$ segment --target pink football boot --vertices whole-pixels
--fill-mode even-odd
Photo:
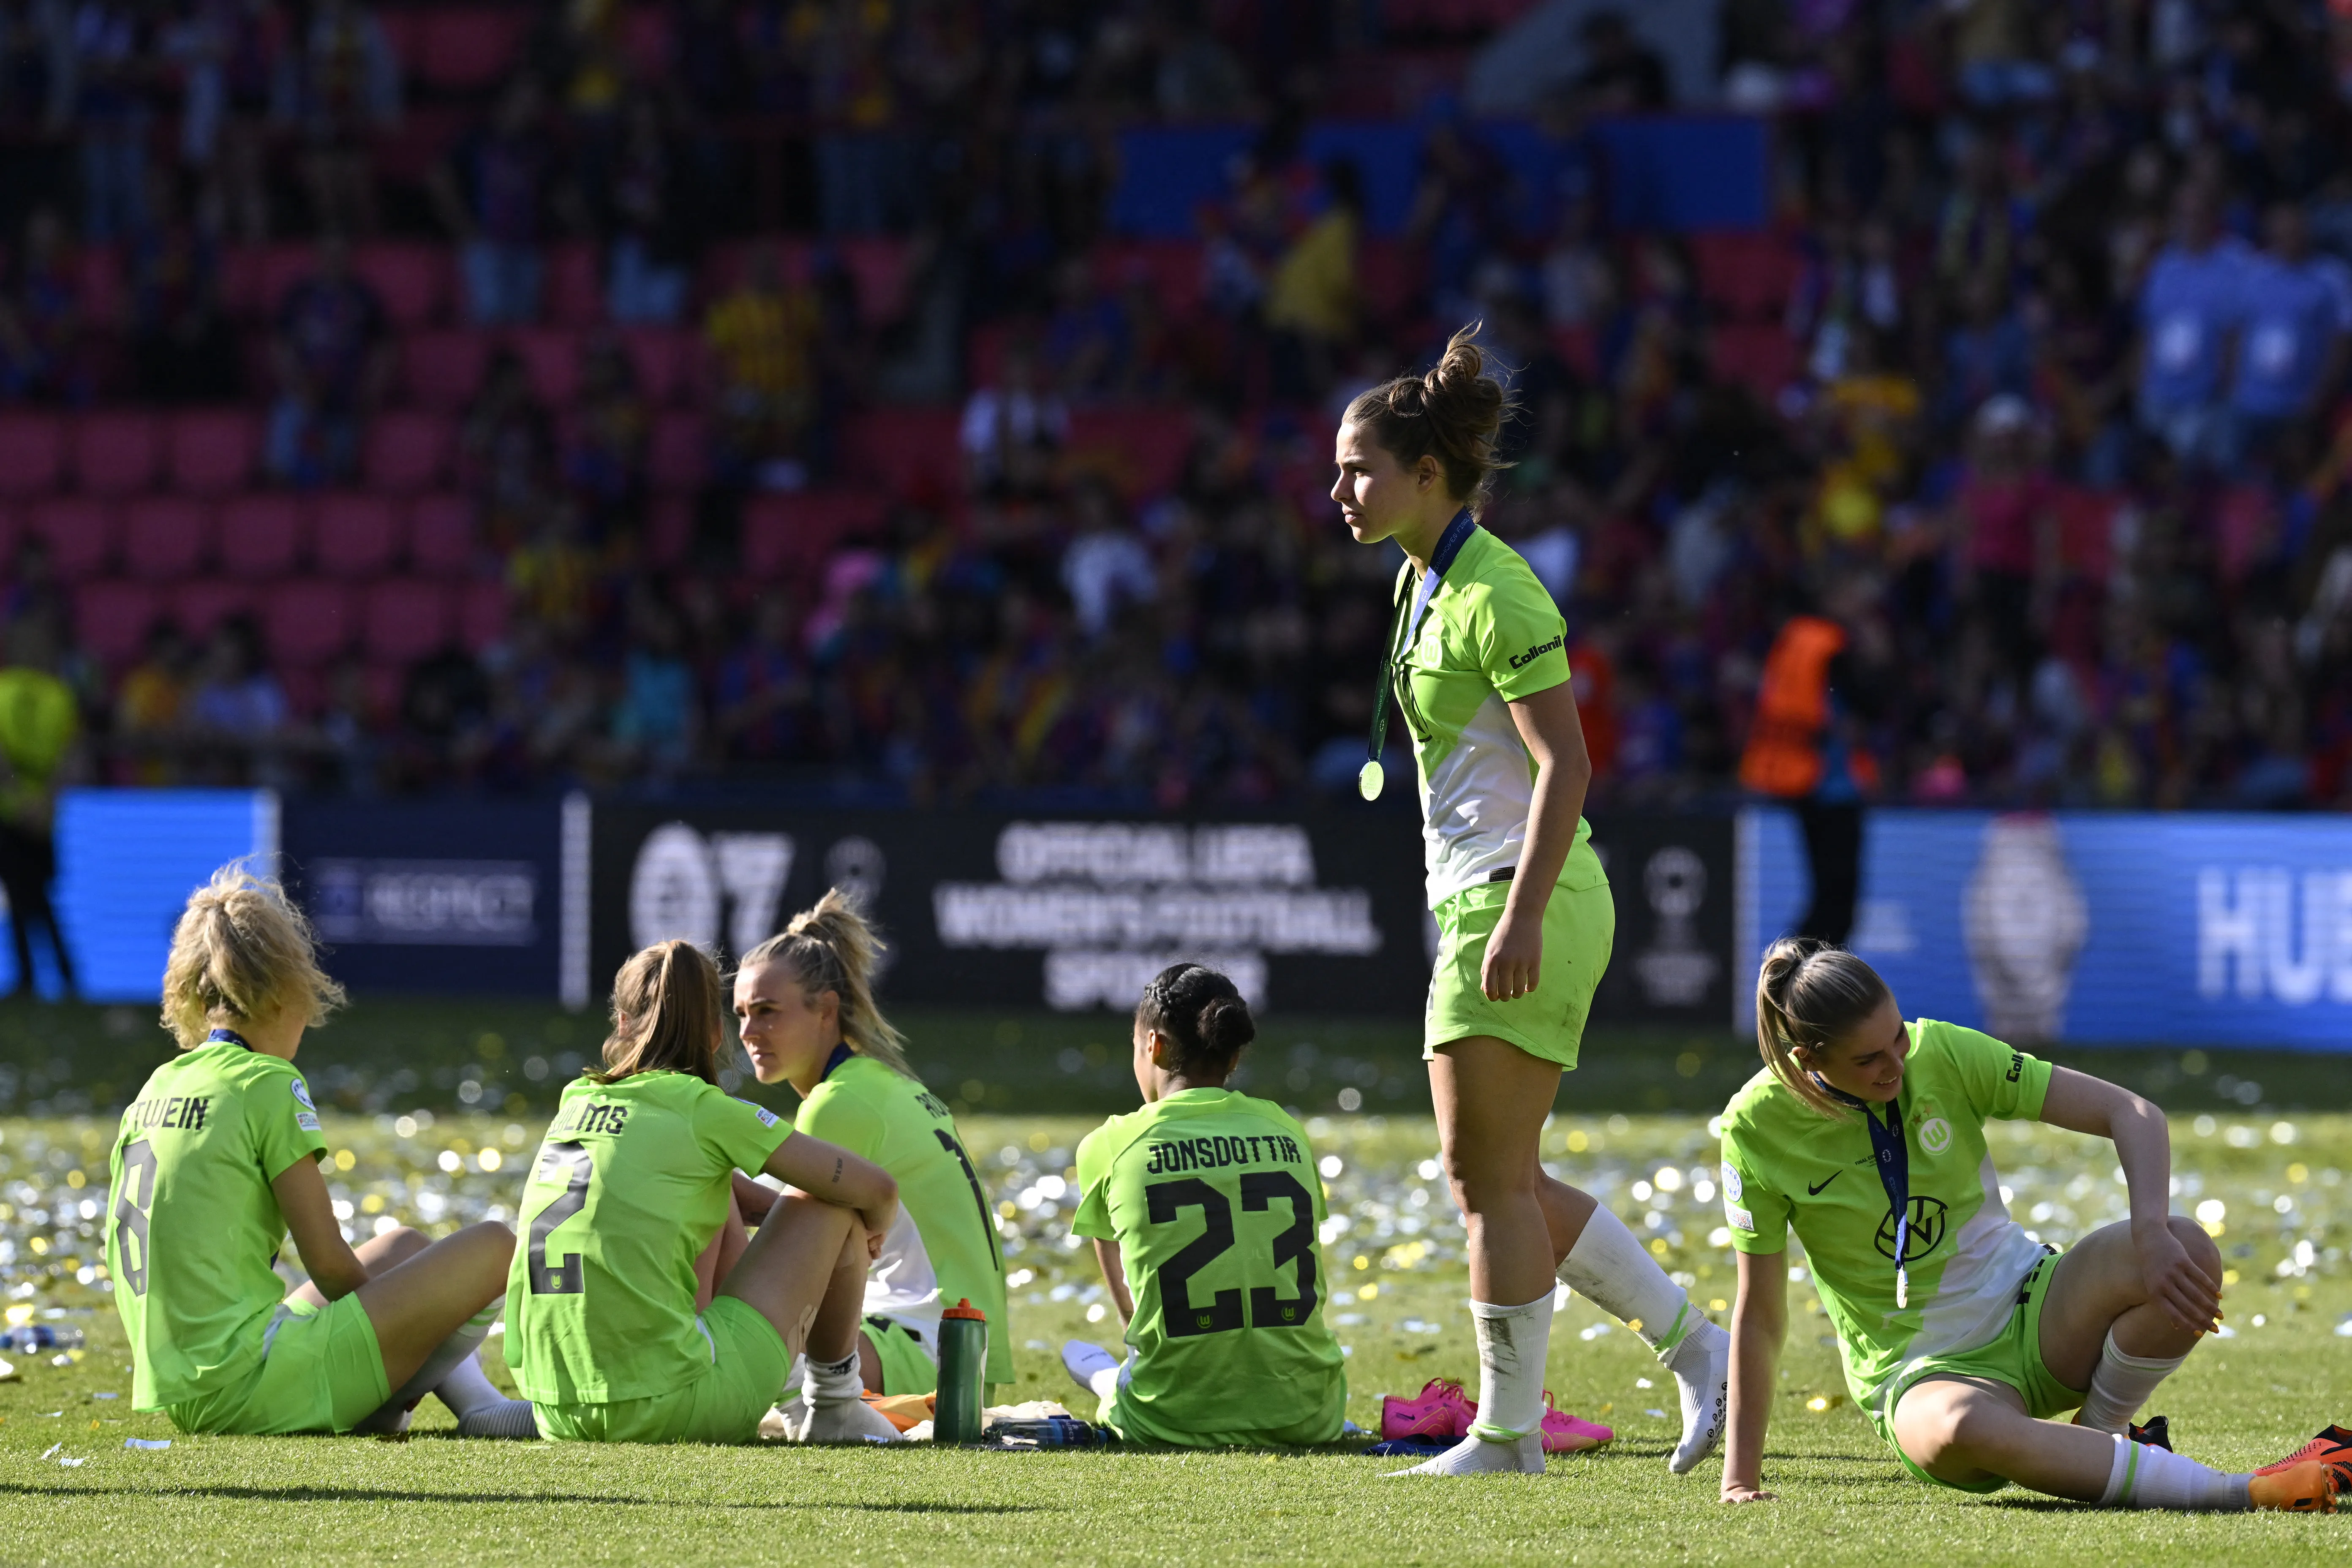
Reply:
[[[1549,1390],[1544,1394],[1547,1409],[1540,1426],[1546,1453],[1571,1453],[1593,1448],[1613,1440],[1613,1429],[1585,1421],[1558,1408]]]
[[[1465,1398],[1461,1384],[1452,1379],[1436,1379],[1427,1383],[1419,1396],[1411,1400],[1392,1395],[1383,1396],[1381,1432],[1384,1439],[1415,1438],[1450,1440],[1463,1438],[1475,1416],[1475,1406]]]

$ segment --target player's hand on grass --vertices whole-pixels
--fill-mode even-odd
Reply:
[[[1723,1486],[1718,1500],[1727,1504],[1736,1504],[1776,1500],[1777,1494],[1762,1489],[1760,1485],[1727,1482]]]
[[[1517,999],[1532,992],[1538,985],[1542,939],[1540,915],[1522,921],[1507,906],[1487,944],[1480,979],[1484,994],[1490,1001]]]
[[[2208,1276],[2192,1259],[2167,1223],[2134,1226],[2134,1237],[2148,1300],[2181,1328],[2196,1333],[2210,1332],[2220,1325],[2220,1280]]]

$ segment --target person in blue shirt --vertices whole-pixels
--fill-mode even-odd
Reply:
[[[2138,422],[2188,467],[2218,469],[2229,465],[2233,426],[2226,399],[2226,384],[2235,340],[2245,319],[2252,255],[2242,240],[2221,231],[2211,193],[2192,186],[2179,193],[2174,207],[2174,238],[2153,260],[2142,285],[2138,304],[2141,336],[2137,351]]]
[[[2236,443],[2245,457],[2293,462],[2307,437],[2309,422],[2341,382],[2352,333],[2352,268],[2332,257],[2314,253],[2304,212],[2295,203],[2281,202],[2272,205],[2265,216],[2266,249],[2248,259],[2242,322],[2237,335],[2229,396],[2238,425]]]

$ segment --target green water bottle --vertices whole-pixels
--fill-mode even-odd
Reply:
[[[988,1326],[984,1315],[965,1299],[943,1312],[940,1327],[940,1365],[934,1413],[934,1441],[944,1444],[967,1444],[981,1441],[984,1418],[985,1376],[988,1355]]]

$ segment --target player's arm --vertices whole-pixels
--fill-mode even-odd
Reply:
[[[755,1227],[761,1223],[781,1195],[779,1192],[740,1172],[732,1173],[732,1190],[735,1207],[744,1225]]]
[[[897,1182],[880,1166],[824,1141],[795,1132],[775,1149],[762,1169],[814,1199],[855,1210],[866,1232],[869,1256],[877,1255],[898,1214]]]
[[[1134,1310],[1131,1292],[1125,1276],[1118,1242],[1097,1237],[1091,1240],[1094,1255],[1123,1331],[1131,1321]]]
[[[2181,1328],[2191,1332],[2207,1332],[2219,1326],[2221,1281],[2206,1275],[2191,1259],[2169,1223],[2169,1140],[2168,1121],[2158,1107],[2122,1087],[2063,1067],[2053,1068],[2042,1106],[2041,1121],[2070,1131],[2111,1139],[2127,1184],[2132,1234],[2149,1298]]]
[[[1787,1269],[1784,1251],[1758,1253],[1738,1252],[1738,1285],[1733,1317],[1727,1449],[1720,1497],[1726,1502],[1769,1500],[1776,1495],[1760,1489],[1761,1448],[1769,1424],[1787,1320]]]
[[[329,1301],[351,1293],[370,1278],[367,1268],[344,1237],[325,1183],[314,1159],[299,1158],[269,1184],[312,1286]]]
[[[1517,997],[1535,989],[1540,980],[1542,924],[1546,905],[1576,838],[1591,769],[1570,680],[1507,702],[1512,721],[1537,768],[1526,839],[1501,918],[1488,945],[1482,973],[1482,987],[1488,999]]]

